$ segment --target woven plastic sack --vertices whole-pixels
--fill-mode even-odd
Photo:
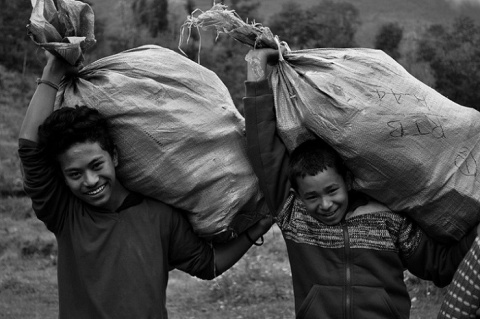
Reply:
[[[275,98],[278,128],[288,148],[292,149],[313,134],[323,138],[338,151],[355,177],[353,187],[388,205],[392,210],[408,214],[431,235],[442,241],[458,240],[480,221],[480,189],[477,164],[480,159],[480,112],[456,104],[412,76],[395,61],[382,51],[369,49],[314,49],[289,52],[271,76]]]
[[[77,105],[86,105],[98,109],[111,123],[113,136],[119,152],[118,177],[128,189],[157,199],[185,211],[188,218],[197,234],[216,241],[227,241],[252,225],[268,212],[256,178],[247,157],[244,136],[244,120],[235,107],[226,87],[214,73],[181,55],[163,47],[150,45],[133,49],[98,60],[86,66],[76,75],[65,78],[57,95],[56,108]],[[36,0],[34,5],[28,31],[33,40],[40,46],[75,65],[83,62],[83,52],[93,40],[93,12],[89,6],[79,1],[57,0],[55,5],[52,0]]]
[[[86,105],[98,109],[112,124],[114,139],[119,151],[119,164],[116,175],[128,189],[160,200],[178,208],[184,209],[195,231],[203,237],[214,237],[220,241],[226,240],[246,229],[266,213],[263,197],[259,190],[258,181],[248,161],[244,136],[244,120],[235,107],[225,86],[213,72],[171,50],[151,45],[133,49],[95,61],[82,69],[77,77],[67,78],[57,96],[57,107],[80,105]]]
[[[410,215],[427,233],[441,241],[458,240],[480,221],[480,189],[478,164],[480,160],[480,112],[456,104],[412,76],[401,66],[382,51],[370,49],[311,49],[287,52],[274,69],[269,78],[274,92],[278,131],[288,149],[293,150],[299,143],[317,136],[325,140],[338,151],[355,177],[354,187],[389,206],[392,210]],[[280,43],[267,27],[243,22],[234,12],[221,5],[215,5],[212,9],[189,17],[183,27],[217,28],[217,32],[226,34],[249,46],[277,48]]]

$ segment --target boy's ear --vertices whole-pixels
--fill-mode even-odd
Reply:
[[[112,160],[114,164],[114,167],[117,167],[118,165],[118,153],[116,147],[115,147],[113,151],[113,156]]]
[[[301,198],[300,197],[299,193],[295,190],[296,189],[290,188],[290,192],[293,192],[297,198]]]

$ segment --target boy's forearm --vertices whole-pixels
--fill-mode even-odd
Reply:
[[[470,248],[477,235],[477,228],[473,229],[457,243],[451,244],[442,244],[430,238],[425,234],[420,246],[415,251],[413,258],[409,258],[407,268],[414,274],[422,279],[431,280],[439,287],[443,287],[449,284],[458,266]]]
[[[214,246],[215,252],[215,261],[216,275],[218,276],[233,266],[248,250],[252,246],[245,233],[227,243],[221,244],[217,244]]]
[[[244,98],[244,110],[246,127],[247,145],[247,151],[255,173],[259,180],[260,186],[265,195],[270,210],[275,213],[289,194],[288,169],[289,156],[286,148],[277,133],[276,124],[275,110],[272,92],[268,85],[268,82],[265,80],[256,82],[246,82],[246,93],[247,97]]]
[[[59,67],[57,62],[49,60],[44,68],[41,78],[41,80],[54,84],[51,85],[40,82],[31,100],[22,124],[19,136],[19,138],[26,139],[37,142],[38,140],[38,128],[49,115],[53,112],[57,90],[52,85],[59,85],[60,82],[65,73],[64,67]]]
[[[253,244],[250,240],[256,241],[268,231],[273,221],[267,217],[262,220],[231,241],[224,243],[214,244],[215,254],[215,259],[216,275],[219,275],[233,266],[248,250]]]

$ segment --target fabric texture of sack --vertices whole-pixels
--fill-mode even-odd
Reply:
[[[172,50],[152,45],[146,45],[98,60],[86,66],[77,75],[64,78],[57,96],[56,108],[68,106],[85,105],[98,109],[111,122],[113,136],[119,152],[119,164],[116,175],[128,189],[159,200],[183,210],[198,235],[217,241],[226,241],[238,235],[269,212],[246,154],[246,142],[244,136],[244,119],[235,107],[227,89],[216,74]],[[83,52],[95,42],[93,35],[93,11],[88,5],[79,1],[65,0],[32,0],[33,8],[27,32],[35,43],[74,65],[80,64],[83,60]]]
[[[111,123],[115,142],[119,152],[119,163],[117,174],[122,182],[128,189],[160,200],[185,211],[196,232],[203,237],[213,237],[222,241],[235,236],[260,219],[267,211],[258,183],[247,157],[244,133],[244,120],[235,107],[227,89],[217,76],[209,70],[171,50],[156,46],[150,45],[133,49],[95,61],[81,70],[77,76],[64,79],[57,98],[56,107],[86,105],[98,109]]]
[[[478,164],[480,157],[480,112],[458,105],[410,75],[404,68],[382,51],[370,49],[313,49],[289,52],[274,70],[270,78],[274,89],[278,126],[282,138],[290,150],[306,139],[318,136],[324,139],[338,151],[355,177],[354,188],[388,205],[392,210],[408,214],[430,235],[442,241],[458,240],[480,221],[480,189]]]
[[[80,105],[86,105],[98,109],[112,125],[114,139],[119,151],[119,163],[117,174],[124,185],[131,190],[158,199],[175,207],[185,210],[194,229],[199,235],[223,241],[235,236],[243,231],[268,212],[254,174],[246,154],[246,142],[244,136],[244,119],[236,109],[226,87],[213,72],[169,49],[151,45],[133,49],[95,61],[81,70],[77,76],[65,79],[57,98],[57,107]]]

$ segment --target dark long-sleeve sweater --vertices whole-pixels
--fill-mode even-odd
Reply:
[[[58,244],[58,266],[59,318],[163,318],[167,318],[166,304],[166,290],[169,270],[176,268],[204,279],[214,278],[214,255],[212,249],[208,243],[198,238],[183,214],[172,207],[158,201],[131,193],[116,212],[91,206],[74,196],[46,160],[42,150],[32,141],[20,140],[19,152],[25,175],[25,190],[32,200],[33,208],[38,218],[55,234]]]
[[[291,267],[295,301],[295,308],[298,318],[409,318],[411,302],[403,278],[405,268],[420,278],[431,280],[437,285],[444,286],[450,282],[457,267],[476,236],[475,230],[455,245],[447,246],[438,244],[429,238],[407,217],[393,212],[383,205],[372,200],[350,212],[342,222],[333,226],[323,224],[308,215],[302,203],[290,193],[287,175],[288,153],[277,133],[273,97],[267,81],[246,82],[246,96],[244,100],[244,108],[249,156],[271,210],[277,214],[277,221],[286,242]]]

